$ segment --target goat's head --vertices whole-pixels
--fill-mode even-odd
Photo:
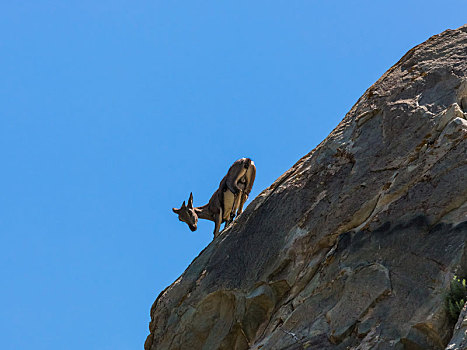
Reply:
[[[179,220],[185,222],[193,232],[197,230],[197,226],[198,216],[195,211],[193,205],[193,196],[191,192],[190,195],[187,206],[184,201],[182,205],[179,209],[175,208],[172,209],[174,213],[178,214],[178,216]]]

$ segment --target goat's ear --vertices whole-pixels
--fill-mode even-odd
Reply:
[[[172,209],[174,213],[179,214],[180,209],[174,208],[172,208]]]
[[[184,200],[180,209],[187,207],[186,206],[186,204]]]
[[[193,195],[191,192],[190,195],[188,202],[188,208],[193,209]]]

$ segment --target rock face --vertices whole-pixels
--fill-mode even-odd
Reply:
[[[179,279],[159,295],[151,310],[150,334],[145,343],[145,350],[176,349],[354,349],[444,349],[452,336],[454,325],[449,324],[444,308],[443,293],[454,273],[467,275],[467,26],[438,34],[411,50],[373,85],[364,94],[336,128],[318,147],[305,156],[252,202],[241,216],[197,257]]]
[[[463,350],[467,349],[467,302],[463,308],[460,315],[455,327],[453,336],[451,340],[445,350]]]

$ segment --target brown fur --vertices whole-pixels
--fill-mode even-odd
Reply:
[[[192,231],[196,231],[198,218],[209,220],[215,222],[214,235],[215,238],[219,234],[220,226],[223,222],[230,223],[234,218],[242,213],[243,207],[251,191],[256,175],[256,168],[252,160],[248,158],[241,158],[233,163],[226,175],[221,181],[219,187],[214,193],[206,205],[199,207],[193,207],[193,196],[191,193],[187,206],[184,201],[182,205],[179,209],[173,208],[174,212],[179,215],[179,220],[185,222],[189,226]]]

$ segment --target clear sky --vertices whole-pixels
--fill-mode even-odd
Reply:
[[[257,178],[249,201],[325,138],[360,96],[374,82],[409,49],[445,29],[458,27],[467,22],[466,1],[195,1],[81,0],[77,1],[3,0],[0,5],[0,153],[1,166],[0,221],[0,349],[81,349],[111,350],[141,349],[148,333],[149,309],[159,293],[177,278],[212,238],[213,223],[201,220],[194,234],[171,211],[193,192],[195,205],[205,204],[232,162],[241,157],[250,156],[257,164]]]

